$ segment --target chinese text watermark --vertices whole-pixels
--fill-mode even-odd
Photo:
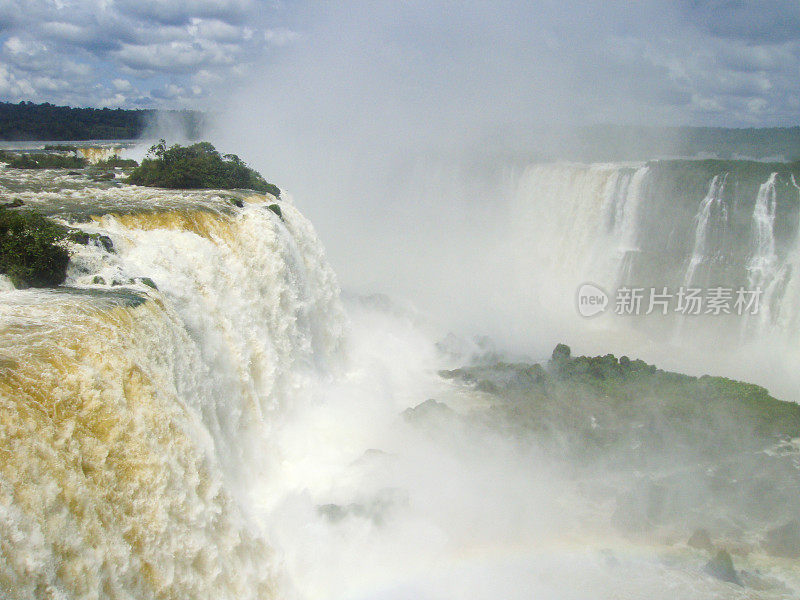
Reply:
[[[654,314],[666,315],[670,314],[691,315],[756,315],[759,311],[762,292],[761,288],[750,289],[742,287],[737,288],[720,286],[705,288],[682,286],[676,289],[665,287],[642,287],[624,286],[617,289],[613,297],[613,303],[607,293],[600,287],[587,282],[579,287],[577,297],[578,313],[585,317],[591,317],[612,309],[615,314],[623,316],[649,315]]]

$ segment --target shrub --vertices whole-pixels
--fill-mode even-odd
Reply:
[[[21,153],[17,154],[6,152],[0,158],[12,168],[25,169],[82,168],[86,166],[88,162],[85,158],[73,156],[67,156],[59,154],[37,153]]]
[[[184,147],[178,144],[168,147],[163,139],[150,149],[147,156],[128,178],[129,183],[147,186],[177,189],[234,189],[241,188],[279,195],[280,191],[278,187],[268,182],[258,173],[246,165],[238,156],[231,154],[221,155],[211,143],[203,142]]]
[[[64,282],[70,254],[62,244],[68,233],[67,228],[58,225],[37,212],[12,210],[0,207],[0,273],[8,276],[17,288],[56,286]]]
[[[109,169],[117,167],[124,168],[134,168],[138,166],[138,161],[131,159],[125,159],[115,156],[108,159],[96,162],[93,166],[99,169]]]

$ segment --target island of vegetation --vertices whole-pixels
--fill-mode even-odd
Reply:
[[[128,178],[128,183],[138,185],[176,189],[247,189],[279,196],[281,190],[276,186],[268,182],[257,172],[249,167],[235,154],[220,154],[212,144],[205,142],[184,146],[177,144],[168,147],[163,139],[149,150],[148,155],[137,168],[133,170]]]
[[[25,169],[53,169],[57,168],[76,169],[85,168],[88,164],[88,160],[83,157],[72,154],[68,154],[49,152],[20,152],[0,151],[0,162],[5,162],[10,168]]]

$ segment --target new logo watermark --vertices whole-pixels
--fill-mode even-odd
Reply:
[[[579,287],[577,295],[577,308],[580,315],[584,317],[591,317],[603,313],[609,305],[609,298],[605,291],[597,285],[590,283],[584,283]]]
[[[762,291],[760,287],[750,289],[742,287],[736,288],[719,286],[706,288],[699,288],[682,286],[674,290],[664,286],[659,288],[633,287],[624,286],[617,289],[614,294],[613,313],[622,316],[632,316],[658,314],[667,315],[671,313],[685,315],[758,315]],[[596,316],[612,308],[611,299],[602,288],[592,283],[585,283],[578,287],[577,298],[577,310],[582,317]]]

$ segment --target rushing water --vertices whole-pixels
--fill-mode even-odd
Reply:
[[[9,598],[618,598],[783,598],[799,588],[797,563],[772,559],[728,524],[723,528],[741,548],[736,563],[758,573],[745,590],[703,574],[704,554],[686,546],[687,525],[679,523],[647,534],[627,538],[608,523],[615,506],[594,493],[647,474],[579,474],[545,456],[534,446],[456,422],[417,428],[400,414],[434,396],[464,415],[491,402],[482,392],[438,378],[437,369],[459,365],[487,349],[445,333],[429,321],[380,297],[343,297],[312,226],[287,199],[279,202],[282,217],[268,207],[274,200],[238,192],[174,192],[90,181],[82,175],[0,171],[3,194],[113,242],[114,253],[100,245],[74,246],[66,285],[56,290],[13,290],[5,283],[0,295],[0,587]],[[657,230],[666,175],[658,164],[629,165],[537,165],[522,175],[515,199],[517,241],[538,264],[537,276],[559,284],[548,292],[558,296],[585,279],[610,287],[642,277],[689,283],[722,254],[739,278],[755,277],[766,287],[782,277],[770,299],[771,314],[755,335],[783,327],[797,314],[797,214],[786,232],[777,227],[787,216],[786,188],[797,197],[796,179],[769,171],[751,197],[746,189],[728,197],[734,175],[702,173],[699,195],[690,190],[670,232]],[[730,230],[747,230],[752,246],[743,257],[726,246]],[[672,241],[663,263],[646,262],[664,238]],[[790,444],[782,452],[793,461],[798,449]]]

